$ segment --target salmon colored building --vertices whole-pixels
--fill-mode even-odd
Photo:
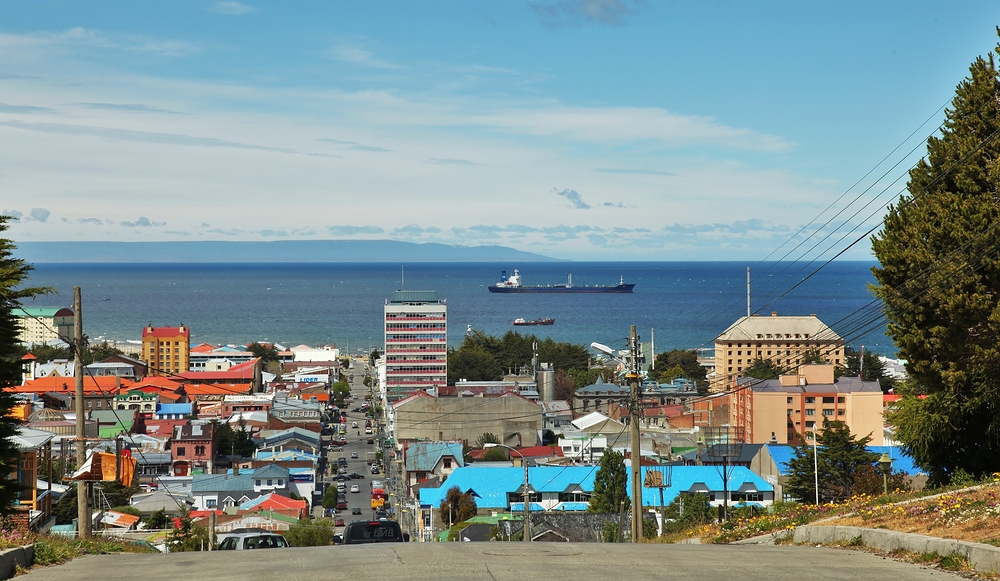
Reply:
[[[878,381],[864,381],[856,377],[844,377],[834,380],[834,365],[829,364],[800,365],[798,374],[782,376],[776,379],[762,381],[751,378],[737,378],[732,384],[730,396],[731,425],[743,430],[746,443],[759,444],[775,443],[792,445],[813,444],[815,435],[823,429],[824,421],[835,420],[845,423],[856,437],[871,436],[870,446],[884,446],[883,395]]]

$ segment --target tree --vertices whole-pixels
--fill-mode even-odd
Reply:
[[[290,526],[288,531],[283,534],[291,547],[318,546],[327,546],[331,544],[334,531],[330,521],[322,520],[312,520],[308,518],[298,520],[298,522]]]
[[[158,530],[167,528],[170,521],[169,517],[166,513],[165,509],[161,508],[151,513],[149,517],[144,520],[147,529]]]
[[[456,523],[465,521],[477,515],[478,508],[474,499],[470,491],[463,493],[459,487],[453,485],[447,492],[439,507],[439,512],[442,522],[448,522],[450,527]]]
[[[245,421],[241,418],[238,422],[236,431],[228,422],[224,422],[213,421],[217,439],[216,449],[220,454],[244,457],[242,458],[251,457],[258,448],[257,444],[253,440]]]
[[[492,433],[482,433],[475,443],[477,448],[484,448],[486,444],[500,444],[500,438],[496,435]]]
[[[124,352],[119,349],[112,344],[106,341],[96,344],[88,344],[83,354],[83,361],[85,365],[102,361],[115,355],[124,355]]]
[[[743,372],[744,376],[760,380],[776,379],[784,372],[774,362],[768,359],[756,358]]]
[[[856,377],[861,376],[864,381],[879,381],[882,392],[887,394],[897,383],[896,379],[886,374],[884,364],[877,354],[866,349],[861,357],[853,348],[847,347],[845,351],[845,367],[834,370],[837,377],[843,376]]]
[[[588,512],[603,513],[618,513],[621,503],[623,500],[626,511],[631,507],[627,492],[627,473],[624,461],[624,455],[608,448],[602,456],[599,469],[595,475],[593,492],[588,508]]]
[[[22,260],[13,257],[14,245],[9,239],[0,238],[0,471],[5,477],[0,486],[0,515],[10,513],[16,504],[21,487],[5,476],[16,473],[19,456],[19,450],[11,438],[16,433],[19,422],[9,415],[16,401],[12,393],[4,388],[20,384],[21,368],[18,334],[20,330],[20,321],[11,311],[21,305],[19,300],[53,292],[48,287],[20,288],[33,268]],[[0,215],[0,233],[7,231],[10,217]]]
[[[573,379],[565,370],[560,369],[555,372],[554,383],[554,395],[557,400],[564,401],[571,405],[575,393],[577,388]]]
[[[273,361],[279,361],[279,358],[277,348],[271,344],[264,344],[256,342],[247,345],[247,350],[252,353],[255,357],[260,358],[263,364]]]
[[[482,460],[487,462],[504,461],[508,459],[506,451],[502,448],[498,447],[487,448],[482,457]]]
[[[177,519],[179,524],[167,536],[166,544],[168,548],[169,552],[184,552],[208,550],[208,544],[209,540],[207,528],[197,524],[189,515],[187,510]]]
[[[812,364],[823,364],[829,361],[825,358],[824,358],[818,349],[812,349],[802,354],[801,359],[801,365]]]
[[[474,345],[468,346],[464,345],[458,349],[449,349],[448,358],[448,379],[449,383],[457,382],[464,379],[470,381],[494,381],[502,378],[503,372],[495,357],[483,347]]]
[[[910,171],[906,194],[890,207],[882,229],[871,241],[879,266],[872,269],[877,281],[874,291],[882,301],[890,335],[897,348],[899,357],[907,361],[908,374],[927,396],[920,400],[912,390],[904,394],[891,420],[897,427],[897,437],[919,466],[928,471],[930,484],[947,482],[959,468],[979,477],[999,469],[1000,417],[995,405],[1000,398],[1000,375],[995,372],[1000,356],[1000,257],[996,227],[1000,220],[997,191],[1000,180],[1000,140],[995,138],[1000,125],[1000,78],[992,55],[975,59],[968,75],[959,85],[938,137],[927,138],[927,155]]]
[[[873,467],[879,458],[877,454],[867,451],[865,447],[871,439],[871,435],[858,438],[852,435],[848,426],[843,421],[826,421],[817,437],[817,443],[819,447],[818,465],[819,497],[820,503],[836,502],[848,498],[854,494],[854,484],[859,475],[868,467]],[[787,493],[803,502],[814,501],[816,493],[816,482],[814,466],[813,448],[804,444],[796,447],[796,456],[789,461],[790,476],[785,487]]]
[[[679,377],[685,378],[695,382],[696,386],[707,388],[707,369],[698,362],[697,350],[681,350],[675,349],[670,351],[657,354],[655,358],[655,370],[659,373],[659,381],[669,382]]]
[[[701,493],[682,492],[664,509],[664,518],[672,522],[664,522],[664,532],[674,532],[713,522],[716,517],[716,511],[712,506],[707,494]]]

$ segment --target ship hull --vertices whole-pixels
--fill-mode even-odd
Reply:
[[[614,286],[579,287],[539,286],[505,287],[492,285],[488,287],[489,291],[495,293],[504,293],[508,294],[521,293],[547,294],[560,293],[564,294],[583,293],[599,294],[602,293],[632,293],[635,284],[621,284]]]

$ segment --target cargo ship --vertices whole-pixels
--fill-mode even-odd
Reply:
[[[553,325],[555,321],[551,318],[547,318],[532,320],[526,320],[523,318],[519,318],[512,321],[512,325],[519,326],[551,325]]]
[[[489,291],[495,293],[632,293],[635,283],[625,283],[622,276],[619,284],[613,286],[601,285],[594,285],[574,286],[572,282],[572,273],[568,275],[567,283],[563,284],[532,286],[521,285],[519,270],[515,269],[509,277],[506,271],[502,271],[500,281],[494,285],[488,287]]]

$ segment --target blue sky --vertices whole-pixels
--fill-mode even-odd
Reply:
[[[830,256],[875,224],[905,184],[905,169],[914,162],[971,62],[996,46],[1000,4],[994,2],[686,2],[610,0],[554,0],[475,2],[275,2],[255,1],[83,2],[34,0],[0,2],[0,210],[20,218],[9,231],[15,241],[138,240],[382,239],[472,245],[502,245],[572,260],[719,260]],[[867,258],[870,250],[864,241],[844,257]]]

